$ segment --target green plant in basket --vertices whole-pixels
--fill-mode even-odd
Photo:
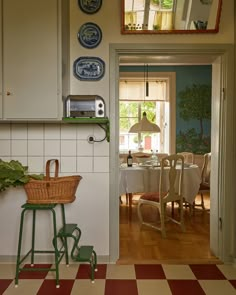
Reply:
[[[23,166],[19,161],[13,160],[7,162],[0,159],[0,192],[5,190],[10,187],[22,186],[23,185],[28,182],[29,182],[30,178],[39,179],[37,180],[42,180],[44,176],[43,174],[35,175],[37,174],[28,174],[28,168],[27,166]]]

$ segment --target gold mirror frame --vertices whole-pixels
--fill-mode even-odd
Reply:
[[[131,12],[125,12],[125,6],[126,2],[131,0],[121,0],[121,33],[124,34],[190,34],[218,33],[219,29],[220,18],[222,6],[222,0],[182,0],[185,6],[185,11],[182,11],[182,15],[187,13],[186,8],[190,3],[196,4],[198,1],[205,7],[215,4],[212,9],[216,8],[213,12],[214,17],[211,18],[215,20],[212,25],[208,30],[207,26],[209,21],[202,21],[201,19],[191,20],[191,29],[187,28],[188,29],[178,29],[180,28],[174,29],[159,29],[156,24],[157,29],[147,29],[142,25],[131,23],[129,19],[134,19],[133,15],[129,15],[127,21],[127,14],[124,13],[133,13]],[[145,5],[149,5],[153,2],[158,2],[158,0],[145,0]],[[177,6],[176,6],[174,11],[179,11]],[[171,26],[173,26],[174,21],[172,20]],[[176,5],[178,0],[174,0]],[[176,17],[177,13],[173,16],[177,19]],[[133,0],[134,4],[136,0]],[[218,1],[218,3],[215,2]],[[189,21],[188,24],[189,27]],[[158,20],[159,21],[160,17]],[[154,23],[153,26],[154,27]]]

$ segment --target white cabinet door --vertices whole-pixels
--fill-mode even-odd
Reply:
[[[59,76],[59,49],[58,45],[59,41],[58,26],[58,0],[3,0],[3,92],[3,119],[27,119],[31,120],[44,119],[57,119],[59,110],[60,81]]]
[[[2,84],[2,34],[0,33],[0,120],[2,117],[2,91],[3,93]],[[0,0],[0,17],[2,14],[2,0]],[[2,23],[0,20],[0,31],[1,33],[2,31]],[[1,16],[0,19],[1,21]]]

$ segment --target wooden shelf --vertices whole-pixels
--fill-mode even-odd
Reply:
[[[106,138],[109,143],[110,139],[110,131],[109,120],[107,117],[103,118],[77,118],[69,117],[66,117],[62,118],[62,121],[66,123],[86,124],[96,124],[100,126],[104,130],[106,134]],[[101,126],[104,125],[104,127]]]

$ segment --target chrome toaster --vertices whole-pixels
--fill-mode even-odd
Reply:
[[[65,111],[64,113],[65,117],[70,118],[78,118],[82,117],[93,118],[101,118],[105,117],[105,103],[102,97],[97,95],[70,95],[66,97],[64,108],[65,106]]]

